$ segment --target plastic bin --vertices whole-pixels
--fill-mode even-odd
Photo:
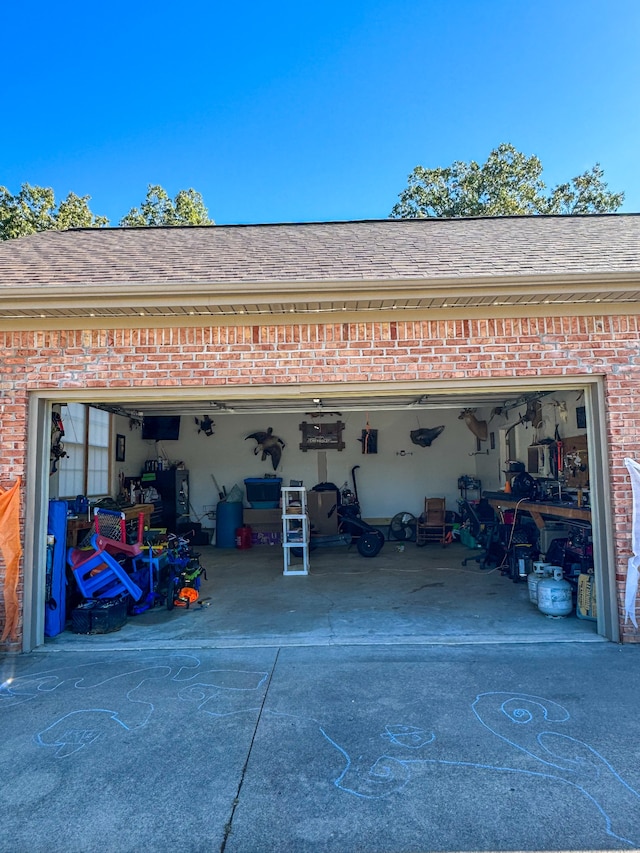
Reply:
[[[79,634],[102,634],[120,630],[127,621],[128,601],[128,596],[122,596],[109,599],[103,599],[99,601],[88,601],[76,608],[72,612],[72,632]]]
[[[244,480],[247,500],[253,509],[262,509],[275,508],[279,506],[282,478],[249,478]]]

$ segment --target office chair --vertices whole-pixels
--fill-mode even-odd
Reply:
[[[479,562],[479,569],[487,569],[500,564],[502,557],[498,555],[500,539],[500,525],[494,511],[485,499],[484,499],[475,504],[468,501],[460,502],[463,517],[469,520],[469,532],[481,547],[480,552],[466,558],[461,562],[465,567],[469,561]]]

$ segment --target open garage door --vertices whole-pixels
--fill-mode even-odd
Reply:
[[[571,539],[572,530],[582,530],[582,539],[568,572],[572,584],[576,575],[592,571],[598,598],[597,620],[582,626],[585,633],[618,640],[606,472],[607,468],[601,393],[597,379],[586,384],[554,379],[534,385],[488,382],[486,387],[444,386],[370,384],[366,386],[341,386],[340,396],[319,386],[278,389],[225,388],[225,396],[212,401],[211,389],[137,390],[135,400],[120,393],[92,395],[81,389],[34,397],[31,403],[37,437],[30,452],[27,499],[36,523],[26,536],[29,592],[25,616],[25,648],[34,648],[44,641],[44,606],[46,586],[46,519],[48,498],[72,499],[76,496],[59,491],[59,478],[50,475],[48,438],[51,412],[75,403],[110,414],[108,493],[88,498],[143,499],[155,481],[145,475],[159,469],[188,472],[187,495],[179,488],[169,497],[176,520],[189,520],[210,534],[215,549],[215,520],[220,494],[245,487],[245,480],[279,478],[284,483],[301,482],[309,489],[321,482],[332,482],[340,489],[353,487],[352,471],[358,468],[357,490],[362,517],[389,537],[390,521],[401,512],[419,519],[426,497],[444,496],[452,527],[462,522],[460,501],[504,494],[502,510],[511,510],[514,497],[504,493],[509,462],[519,462],[538,491],[529,495],[547,509],[537,515],[519,507],[519,520],[538,531],[548,528],[542,539],[547,551],[553,539]],[[143,427],[158,417],[180,429],[170,437],[154,437]],[[418,552],[415,543],[390,537],[382,551],[389,555]],[[451,597],[438,605],[451,613],[469,611],[469,601],[452,589]],[[261,432],[276,437],[280,451],[276,461],[253,436]],[[253,547],[244,557],[258,565],[261,553],[272,561],[272,546]],[[459,563],[469,555],[442,550],[438,560]],[[412,608],[411,593],[390,607]],[[511,596],[519,586],[501,578]],[[485,641],[492,632],[484,627],[475,633]],[[402,629],[397,637],[407,643],[413,634]],[[397,564],[386,568],[390,575],[404,570]],[[571,517],[571,508],[583,510],[580,519]],[[274,619],[279,604],[272,601],[270,618]],[[308,438],[317,434],[326,440],[310,443]],[[419,557],[409,571],[420,572]],[[535,640],[535,630],[529,631],[527,641]],[[580,527],[588,510],[589,525]],[[135,619],[129,620],[127,631],[134,629]],[[428,635],[414,631],[415,640]],[[375,435],[375,453],[369,440]]]

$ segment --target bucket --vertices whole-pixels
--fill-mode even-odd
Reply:
[[[240,550],[245,550],[251,548],[252,544],[252,530],[250,526],[243,526],[236,529],[235,533],[236,539],[236,548]]]
[[[242,526],[243,516],[243,505],[241,501],[235,502],[221,501],[217,504],[216,513],[216,546],[220,548],[236,548],[236,530]]]

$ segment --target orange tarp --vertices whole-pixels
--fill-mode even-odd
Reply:
[[[19,606],[17,591],[19,574],[19,565],[22,552],[19,521],[20,497],[19,490],[21,481],[19,477],[15,484],[5,492],[0,486],[0,549],[5,569],[3,588],[3,593],[5,612],[5,623],[0,642],[4,642],[8,637],[14,642],[18,640]]]

